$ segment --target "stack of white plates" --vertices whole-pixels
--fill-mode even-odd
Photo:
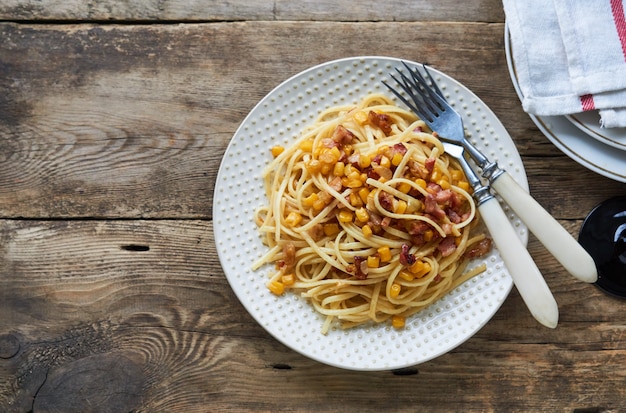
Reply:
[[[538,116],[529,114],[531,119],[548,139],[563,152],[578,163],[602,175],[621,182],[626,182],[626,128],[600,128],[600,116],[596,110],[567,116]],[[508,29],[505,25],[505,46],[507,62],[512,81],[518,96],[522,98],[516,75],[515,63],[512,58],[510,38]]]

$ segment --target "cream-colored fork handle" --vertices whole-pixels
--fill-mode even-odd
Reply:
[[[492,197],[478,206],[481,216],[489,231],[518,291],[534,318],[546,327],[555,328],[558,322],[559,313],[558,306],[542,275],[536,265],[525,246],[523,245],[502,209],[496,198]]]
[[[492,187],[515,212],[535,236],[545,247],[563,266],[569,272],[576,278],[589,283],[597,281],[597,271],[594,260],[572,236],[526,191],[516,182],[508,172],[504,172],[490,183]]]

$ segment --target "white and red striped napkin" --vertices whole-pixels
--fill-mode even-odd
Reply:
[[[626,127],[626,33],[625,0],[503,0],[518,83],[523,96],[522,106],[526,112],[541,116],[567,115],[592,110],[599,110],[602,127]]]

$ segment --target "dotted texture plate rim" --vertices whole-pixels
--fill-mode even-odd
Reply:
[[[291,292],[277,298],[264,287],[270,270],[266,267],[254,272],[249,266],[268,250],[262,243],[253,219],[253,211],[266,202],[261,173],[271,158],[269,149],[274,145],[290,145],[304,127],[314,121],[320,111],[334,105],[356,102],[368,93],[375,92],[390,94],[381,82],[397,67],[401,67],[401,59],[386,57],[368,56],[342,59],[324,63],[301,72],[282,83],[261,100],[244,120],[233,137],[222,159],[215,186],[213,212],[216,248],[228,281],[241,303],[259,324],[283,344],[310,358],[329,365],[351,370],[370,371],[390,370],[416,365],[444,354],[464,342],[489,321],[507,297],[512,287],[512,281],[496,249],[480,260],[487,263],[487,271],[458,287],[428,308],[408,319],[405,329],[395,330],[386,323],[343,330],[334,326],[326,336],[320,333],[323,320],[304,299]],[[522,162],[512,140],[497,117],[478,97],[458,82],[433,68],[433,76],[451,104],[462,114],[469,139],[489,157],[508,170],[520,185],[528,191],[528,184]],[[504,203],[504,209],[525,246],[528,236],[526,227]]]

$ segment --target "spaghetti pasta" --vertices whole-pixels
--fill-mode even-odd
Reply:
[[[381,94],[368,94],[358,104],[332,107],[322,112],[313,124],[304,130],[296,142],[287,148],[277,147],[272,150],[274,158],[263,174],[268,203],[256,210],[254,219],[269,251],[252,265],[255,270],[266,264],[274,264],[275,268],[267,284],[269,289],[278,296],[291,289],[307,298],[318,312],[326,317],[321,331],[326,334],[336,318],[346,328],[365,323],[390,321],[394,327],[401,328],[407,317],[428,306],[455,287],[484,270],[484,265],[467,271],[468,261],[491,250],[491,240],[477,230],[478,216],[469,185],[458,163],[445,154],[441,142],[413,113],[395,105],[391,99]]]

